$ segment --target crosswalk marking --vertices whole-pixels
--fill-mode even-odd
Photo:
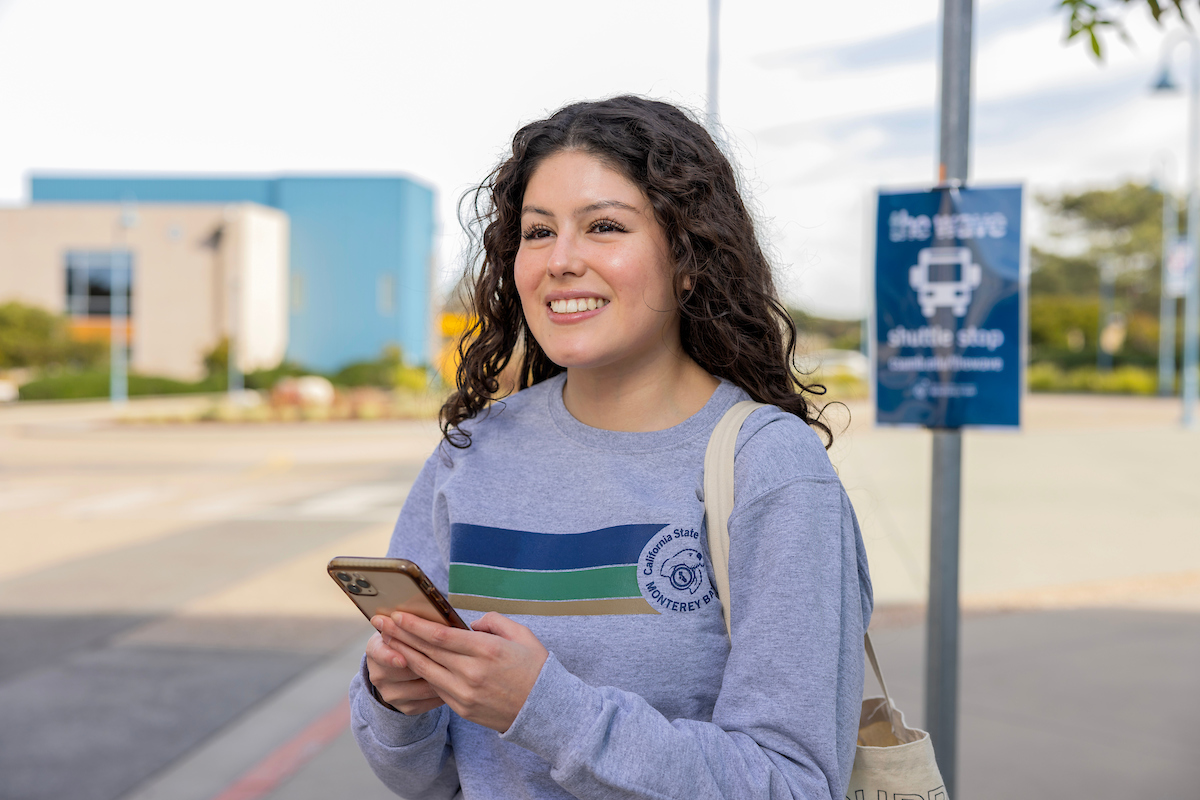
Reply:
[[[70,497],[64,488],[56,486],[25,486],[0,488],[0,514],[21,511],[48,512],[58,516],[76,519],[134,514],[147,508],[156,507],[156,513],[167,513],[187,519],[206,520],[239,519],[358,518],[375,521],[396,518],[412,483],[397,481],[360,484],[331,489],[328,483],[296,484],[217,491],[206,495],[188,497],[182,487],[155,485],[132,486],[79,497]]]
[[[296,506],[295,511],[299,516],[310,517],[348,516],[355,517],[385,507],[394,507],[398,509],[407,493],[408,486],[397,483],[385,483],[351,486],[310,499]]]
[[[272,485],[241,488],[216,493],[193,499],[182,507],[181,512],[185,517],[197,519],[225,519],[260,515],[268,509],[299,500],[329,488],[328,483],[292,482],[285,485]]]
[[[159,486],[150,486],[125,489],[89,497],[70,504],[63,510],[67,516],[80,517],[105,516],[128,512],[164,502],[177,494],[177,490]]]
[[[0,512],[16,511],[49,503],[58,499],[65,493],[61,487],[45,486],[27,486],[0,491]]]

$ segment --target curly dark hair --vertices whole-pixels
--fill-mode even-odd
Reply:
[[[524,126],[514,136],[511,155],[464,199],[464,227],[474,234],[480,264],[467,305],[474,318],[458,344],[457,387],[440,410],[441,429],[449,444],[468,448],[471,435],[459,427],[501,397],[501,375],[517,353],[522,353],[515,383],[519,391],[564,371],[547,357],[528,329],[513,274],[520,238],[523,195],[532,174],[546,158],[564,150],[590,153],[639,187],[648,199],[670,247],[673,266],[673,290],[680,318],[680,338],[685,353],[704,369],[741,387],[756,401],[773,404],[797,416],[822,433],[829,447],[833,434],[807,395],[824,395],[825,386],[800,382],[795,364],[796,326],[778,298],[771,267],[759,244],[753,220],[740,195],[734,169],[704,127],[672,104],[629,95],[600,101],[570,104],[545,119]]]

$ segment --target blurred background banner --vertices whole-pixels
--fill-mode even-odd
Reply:
[[[877,423],[953,428],[971,425],[1019,425],[1023,375],[1022,278],[1022,189],[1018,187],[944,188],[914,193],[879,193],[876,220],[875,302],[875,390]]]

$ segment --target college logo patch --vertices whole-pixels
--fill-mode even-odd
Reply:
[[[661,612],[692,612],[705,607],[716,601],[716,595],[708,577],[704,555],[701,549],[699,530],[691,528],[676,528],[663,531],[645,544],[638,561],[637,580],[642,596],[652,607]]]

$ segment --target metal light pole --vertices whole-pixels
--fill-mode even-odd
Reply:
[[[932,448],[930,576],[926,634],[925,724],[928,728],[948,796],[956,798],[956,765],[959,644],[959,551],[961,508],[962,439],[960,429],[934,429]],[[969,162],[969,130],[971,89],[973,0],[943,0],[940,78],[939,184],[957,186],[967,181]]]
[[[244,377],[239,360],[241,340],[243,334],[241,308],[240,263],[231,263],[223,250],[221,254],[226,273],[228,317],[227,350],[227,396],[232,403],[244,400]],[[223,245],[235,218],[235,214],[232,209],[227,207],[224,212],[221,230],[223,235],[217,247]]]
[[[709,35],[708,42],[706,123],[710,132],[715,132],[718,119],[718,87],[719,65],[719,20],[720,0],[709,0]]]
[[[1182,378],[1182,423],[1185,428],[1195,428],[1197,396],[1200,389],[1200,294],[1200,271],[1197,260],[1200,255],[1200,42],[1192,33],[1182,33],[1181,37],[1164,44],[1164,67],[1162,76],[1155,88],[1161,90],[1174,89],[1169,72],[1169,57],[1175,45],[1186,41],[1190,48],[1191,77],[1189,91],[1187,176],[1189,192],[1187,234],[1188,252],[1187,286],[1184,311],[1184,338]]]
[[[1108,372],[1112,370],[1113,362],[1113,353],[1108,346],[1106,332],[1113,323],[1113,309],[1115,297],[1115,283],[1117,271],[1117,265],[1115,259],[1110,257],[1102,257],[1100,263],[1099,275],[1100,279],[1100,305],[1098,317],[1097,340],[1097,357],[1096,362],[1097,370],[1101,372]]]
[[[115,405],[122,405],[128,400],[128,377],[127,326],[131,315],[127,300],[127,294],[131,294],[133,266],[132,254],[128,249],[128,230],[137,224],[136,209],[130,204],[125,204],[120,210],[117,227],[117,243],[110,260],[110,402]],[[118,266],[118,253],[126,256],[122,264]]]
[[[1175,333],[1176,299],[1172,292],[1169,266],[1174,257],[1177,240],[1178,212],[1174,196],[1170,188],[1169,171],[1165,159],[1158,185],[1163,197],[1163,211],[1160,285],[1160,325],[1158,371],[1158,393],[1161,397],[1174,395],[1175,375]]]

